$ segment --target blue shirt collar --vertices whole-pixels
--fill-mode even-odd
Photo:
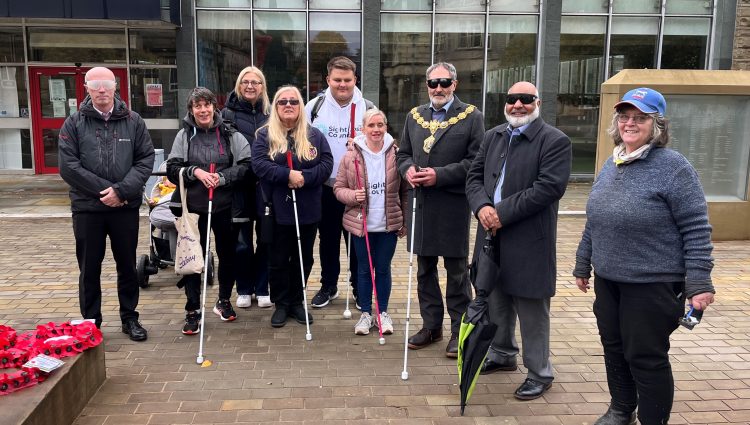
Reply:
[[[507,130],[510,136],[512,134],[514,130],[518,130],[518,134],[523,134],[523,132],[532,124],[530,123],[517,128],[519,129],[515,129],[509,124],[508,123]]]

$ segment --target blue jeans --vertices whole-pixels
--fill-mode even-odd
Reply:
[[[391,261],[394,255],[397,242],[397,232],[368,232],[373,267],[375,275],[375,281],[377,292],[377,301],[380,312],[387,311],[392,284],[391,269]],[[358,291],[357,301],[362,311],[372,314],[372,281],[365,237],[359,237],[352,235],[352,239],[358,262],[358,277],[357,281]]]
[[[259,243],[255,252],[253,250],[252,227],[252,221],[243,223],[234,223],[233,226],[238,234],[237,239],[235,263],[235,276],[238,295],[247,295],[266,296],[269,294],[268,287],[268,264],[267,247]],[[258,233],[259,227],[256,222],[256,234]]]

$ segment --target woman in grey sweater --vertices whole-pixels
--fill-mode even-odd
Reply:
[[[686,296],[695,309],[702,310],[712,303],[714,291],[710,274],[713,267],[711,233],[705,197],[696,171],[684,156],[673,150],[664,148],[669,138],[665,115],[666,103],[662,95],[653,89],[639,88],[629,91],[616,106],[609,132],[615,144],[613,155],[605,163],[592,188],[587,205],[587,222],[576,255],[574,274],[578,288],[585,293],[590,287],[590,272],[594,268],[596,297],[593,307],[603,347],[611,404],[607,412],[597,420],[596,425],[626,425],[634,423],[636,406],[641,424],[667,424],[673,402],[674,384],[668,353],[670,345],[669,339],[684,311],[684,301]]]

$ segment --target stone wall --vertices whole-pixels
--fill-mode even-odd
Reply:
[[[733,44],[732,63],[732,69],[737,70],[750,70],[750,0],[738,0],[737,2],[735,35]]]

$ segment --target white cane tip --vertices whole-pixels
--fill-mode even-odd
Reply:
[[[311,341],[312,340],[312,336],[309,332],[305,337],[307,341]]]
[[[345,310],[343,314],[343,316],[345,319],[349,319],[353,316],[352,315],[350,310]]]
[[[408,380],[409,375],[407,371],[402,371],[401,375],[401,379],[404,380]]]
[[[202,364],[204,360],[204,357],[200,356],[196,359],[197,364]]]
[[[386,344],[385,343],[385,338],[381,337],[379,340],[379,344],[382,345]]]

